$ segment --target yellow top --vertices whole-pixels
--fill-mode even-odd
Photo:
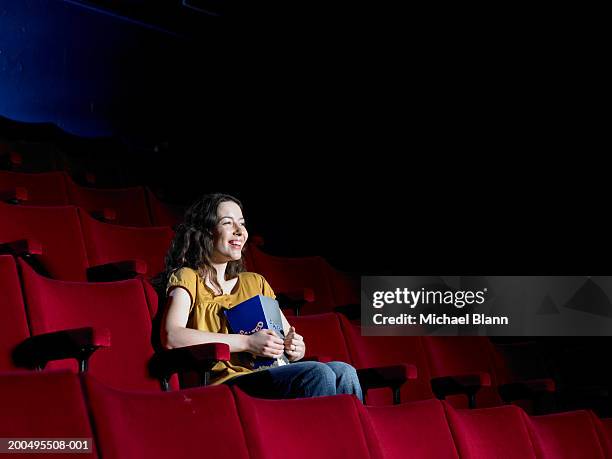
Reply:
[[[188,292],[191,298],[190,312],[187,327],[203,331],[222,333],[230,333],[222,310],[231,308],[259,294],[270,297],[275,298],[274,292],[264,277],[259,274],[248,272],[239,273],[236,285],[230,294],[216,296],[206,284],[202,276],[195,270],[188,268],[181,268],[170,276],[167,286],[167,294],[174,288],[181,287]],[[219,384],[233,377],[252,372],[252,370],[243,366],[245,358],[252,361],[252,355],[247,353],[232,353],[229,362],[219,362],[212,368],[210,384]]]

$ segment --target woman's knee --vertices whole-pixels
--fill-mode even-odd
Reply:
[[[337,379],[344,378],[357,378],[357,373],[355,368],[351,365],[345,362],[337,361],[325,363],[335,374]]]

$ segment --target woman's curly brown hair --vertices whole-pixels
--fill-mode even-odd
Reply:
[[[221,203],[230,201],[235,203],[243,210],[241,202],[236,198],[228,194],[215,193],[204,196],[188,208],[185,214],[183,223],[179,224],[174,238],[165,259],[165,269],[155,281],[158,291],[165,291],[168,280],[172,273],[181,268],[186,267],[196,270],[204,277],[208,276],[215,289],[222,290],[217,281],[217,277],[211,262],[214,240],[214,230],[218,222],[217,215],[218,208]],[[224,279],[229,280],[234,278],[241,272],[245,271],[242,259],[228,262]]]

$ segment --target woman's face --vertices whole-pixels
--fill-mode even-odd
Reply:
[[[248,233],[245,226],[245,221],[240,207],[235,203],[231,201],[227,201],[222,203],[218,206],[217,213],[217,224],[213,233],[214,234],[212,261],[218,263],[223,263],[240,259],[242,255],[242,250],[248,238]]]

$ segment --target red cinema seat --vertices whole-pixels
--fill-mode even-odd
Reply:
[[[529,432],[524,420],[525,416],[521,409],[513,405],[490,408],[467,410],[463,409],[457,410],[447,403],[444,404],[454,440],[460,457],[464,459],[533,459],[537,458]]]
[[[25,262],[19,260],[31,332],[33,335],[92,326],[95,330],[110,330],[111,348],[99,350],[92,355],[89,365],[89,372],[105,383],[114,387],[128,389],[145,389],[160,390],[159,382],[148,374],[148,362],[154,353],[151,343],[151,321],[147,302],[141,281],[137,279],[117,282],[101,283],[71,282],[54,280],[40,276]],[[77,367],[74,360],[50,362],[48,368],[69,368],[76,371]]]
[[[86,382],[89,403],[95,424],[101,455],[108,459],[132,458],[139,457],[151,459],[160,458],[221,458],[233,459],[248,458],[249,454],[231,390],[225,385],[162,393],[122,391],[108,387],[88,376]]]
[[[22,295],[20,282],[14,258],[10,256],[5,255],[0,257],[0,290],[1,294],[0,305],[2,312],[2,320],[0,320],[0,371],[6,371],[16,369],[12,359],[12,353],[16,345],[17,345],[29,336],[29,332]]]
[[[5,243],[27,240],[30,245],[20,251],[36,253],[33,257],[51,277],[58,279],[80,281],[86,280],[86,270],[88,262],[76,207],[71,206],[51,207],[17,206],[0,203],[0,249]],[[31,246],[35,246],[37,250],[33,251]]]
[[[152,277],[164,270],[164,260],[174,236],[173,231],[168,227],[133,227],[113,225],[96,220],[80,208],[79,213],[88,259],[90,266],[101,265],[129,260],[139,260],[146,263],[146,277]]]
[[[147,201],[148,201],[152,224],[156,226],[166,226],[174,228],[183,220],[183,212],[160,201],[154,193],[148,188],[146,188]]]
[[[302,292],[306,289],[310,289],[314,294],[314,300],[308,302],[300,310],[300,314],[313,314],[332,311],[337,306],[327,277],[327,264],[322,257],[304,257],[298,258],[278,257],[267,254],[253,245],[248,246],[249,269],[264,276],[279,297],[285,294],[291,296],[296,292]]]
[[[597,427],[598,432],[600,440],[600,442],[604,448],[607,454],[607,457],[612,457],[612,419],[600,419],[593,415],[592,417]]]
[[[44,206],[48,205],[59,206],[68,204],[68,197],[64,172],[27,173],[0,171],[0,196],[2,196],[2,200],[16,200],[18,204]]]
[[[351,356],[339,319],[346,320],[342,315],[334,313],[326,313],[303,316],[288,316],[289,323],[295,327],[297,333],[303,336],[306,344],[306,358],[315,358],[321,362],[341,361],[353,364]],[[374,360],[372,365],[355,366],[368,404],[372,394],[383,392],[389,396],[385,400],[388,404],[393,402],[393,388],[397,389],[406,387],[408,392],[417,377],[417,370],[413,363],[402,360],[389,359],[385,364]],[[394,400],[398,403],[405,400],[400,395],[400,400]]]
[[[286,400],[270,400],[251,397],[234,387],[240,418],[244,427],[251,459],[284,459],[288,457],[295,459],[309,459],[319,457],[329,459],[351,458],[356,459],[362,458],[379,457],[375,450],[370,450],[374,445],[368,445],[361,423],[360,415],[355,404],[356,399],[352,396],[342,395]]]
[[[144,188],[140,187],[136,187],[116,189],[97,189],[78,186],[72,179],[67,178],[68,194],[71,203],[84,209],[96,217],[100,217],[112,223],[128,226],[150,226],[151,224]]]
[[[88,440],[91,453],[78,453],[78,457],[96,457],[96,445],[91,443],[93,436],[81,388],[77,376],[68,372],[13,372],[0,374],[0,432],[3,438],[17,438],[50,439],[56,438]],[[9,454],[10,457],[75,457],[75,452],[63,454]]]
[[[362,336],[360,327],[351,322],[344,315],[338,315],[353,363],[356,368],[380,367],[401,364],[410,364],[416,367],[418,374],[416,379],[402,385],[400,394],[402,402],[434,398],[430,385],[430,373],[420,337],[380,336]],[[367,404],[372,405],[386,405],[392,403],[392,392],[388,389],[371,389],[367,395]]]
[[[492,345],[487,337],[471,336],[423,336],[422,341],[432,378],[432,388],[435,394],[437,392],[435,384],[439,381],[444,387],[451,377],[451,384],[457,383],[470,389],[481,387],[476,394],[476,406],[481,408],[501,405],[502,401],[497,392],[497,386],[495,378],[495,364],[493,360]],[[464,395],[451,395],[446,398],[448,402],[457,408],[463,408],[468,406],[468,397]]]
[[[362,409],[367,412],[363,422],[369,422],[373,436],[367,441],[379,443],[384,459],[403,459],[408,457],[423,459],[459,459],[450,429],[447,423],[445,412],[441,402],[437,400],[425,400],[391,406],[368,406]]]
[[[306,344],[306,357],[316,358],[321,361],[343,361],[348,363],[352,362],[351,358],[340,324],[337,313],[325,313],[300,316],[288,316],[289,323],[296,328],[296,332],[303,336]]]
[[[607,457],[599,437],[593,414],[587,411],[574,411],[570,412],[530,417],[526,421],[533,438],[533,442],[540,459],[568,459],[572,458],[591,459],[603,459]]]

